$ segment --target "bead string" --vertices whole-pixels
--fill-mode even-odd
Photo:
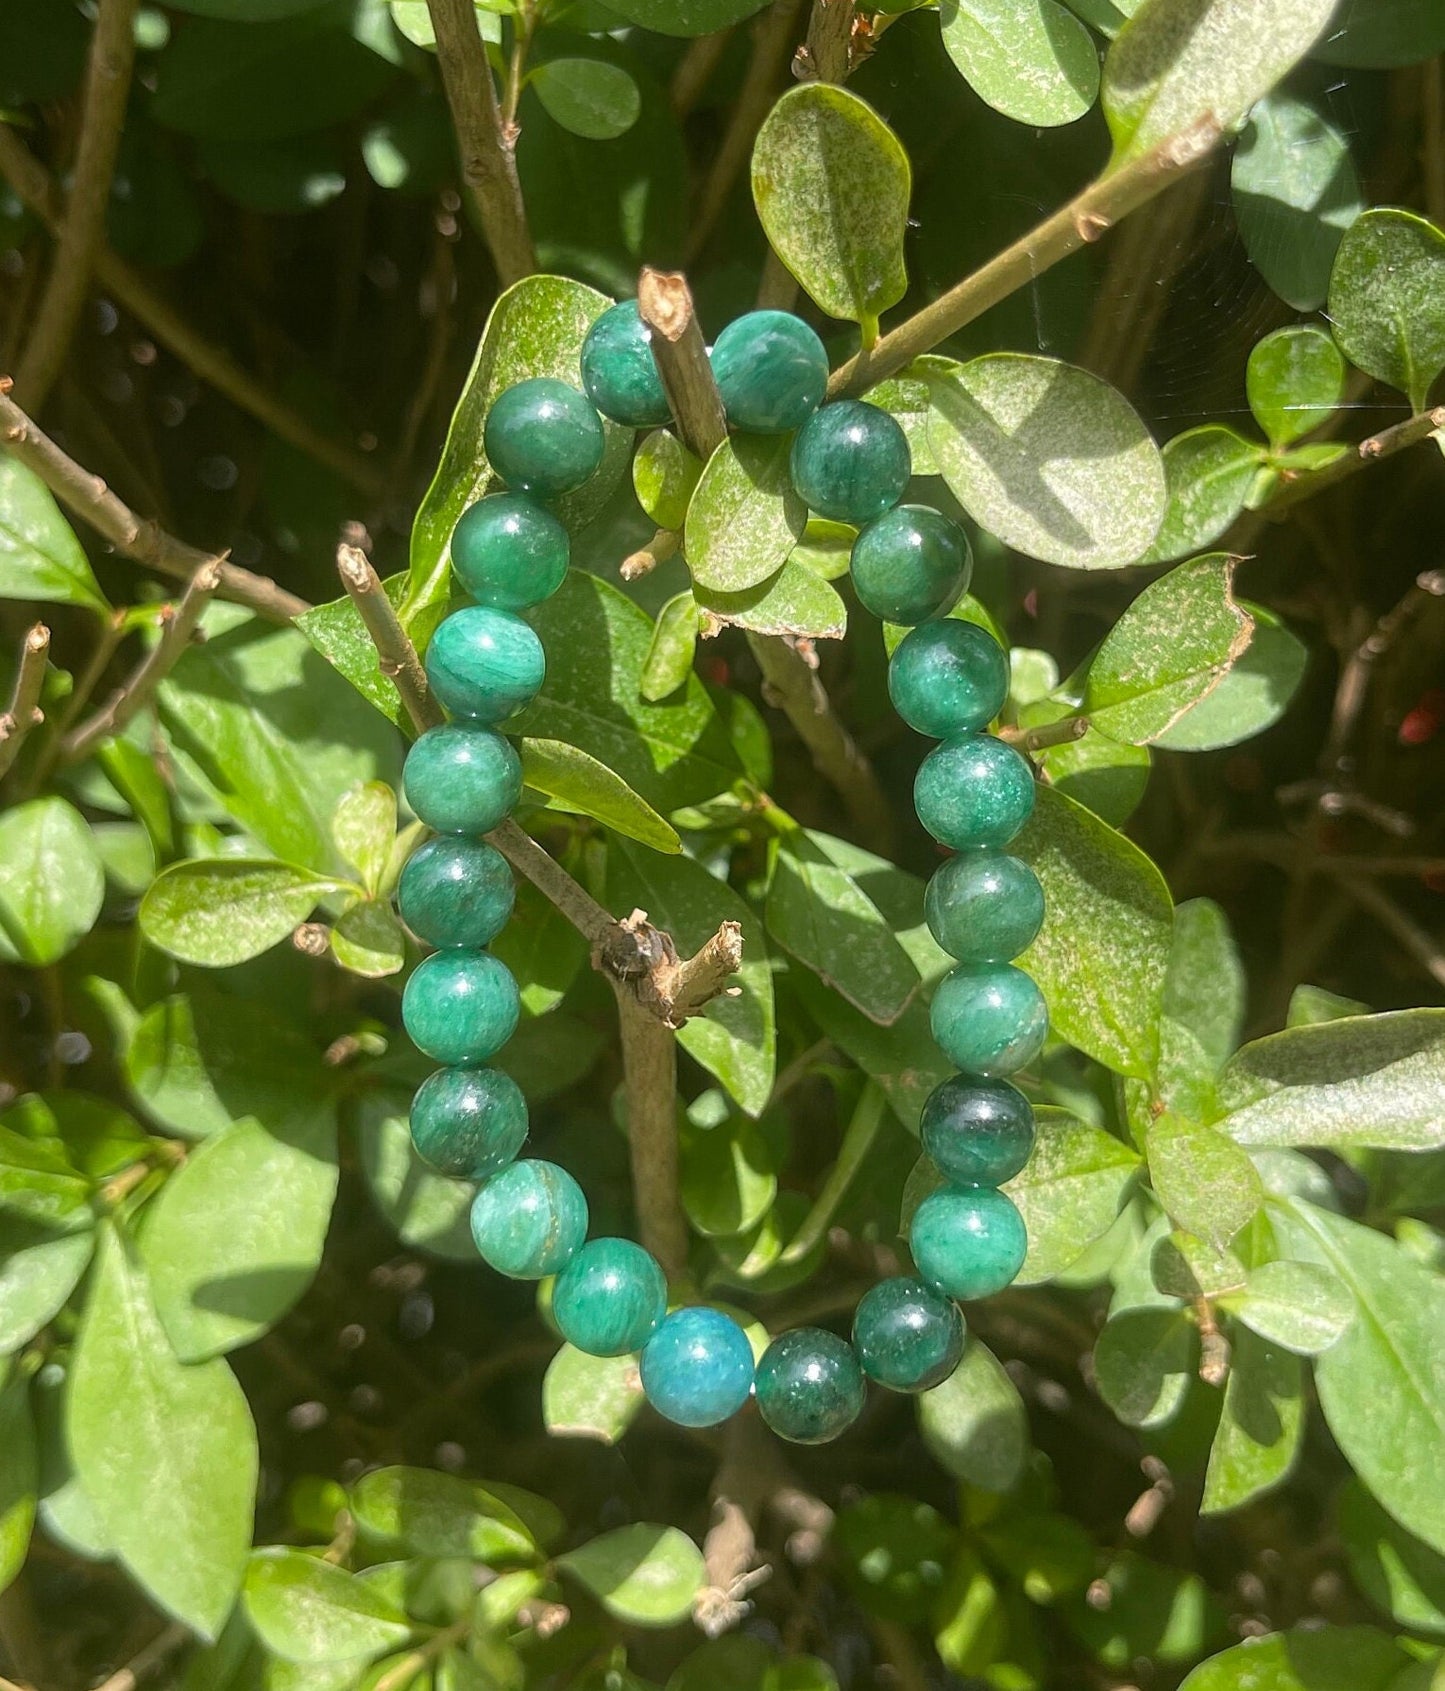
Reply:
[[[836,1437],[862,1412],[866,1378],[899,1392],[923,1392],[947,1379],[962,1357],[966,1329],[956,1301],[986,1297],[1015,1279],[1027,1251],[1024,1220],[1000,1187],[1026,1165],[1036,1131],[1029,1101],[1005,1078],[1032,1063],[1046,1039],[1047,1015],[1036,984],[1013,964],[1043,923],[1043,892],[1030,867],[1003,850],[1031,814],[1035,784],[1025,759],[986,731],[1008,695],[1008,657],[985,629],[948,615],[968,586],[973,560],[964,530],[936,509],[899,503],[913,471],[907,437],[890,413],[861,400],[822,404],[828,368],[821,340],[790,313],[755,311],[725,328],[710,355],[729,423],[737,430],[794,434],[793,485],[815,514],[856,527],[850,569],[864,607],[908,631],[892,655],[887,683],[894,706],[913,729],[939,742],[920,765],[913,794],[922,825],[953,852],[929,881],[924,909],[932,936],[956,962],[931,1000],[931,1030],[958,1073],[935,1089],[922,1109],[921,1141],[946,1182],[920,1203],[909,1230],[916,1275],[884,1279],[860,1299],[850,1342],[818,1328],[795,1329],[771,1341],[757,1363],[744,1329],[726,1312],[700,1304],[669,1310],[666,1276],[648,1251],[626,1238],[588,1238],[588,1204],[576,1180],[552,1161],[519,1157],[529,1129],[526,1103],[514,1081],[488,1064],[518,1025],[519,993],[509,970],[486,949],[510,917],[515,889],[506,861],[481,838],[519,802],[521,763],[499,726],[539,692],[546,654],[522,613],[559,589],[570,561],[567,533],[545,502],[588,481],[603,456],[602,414],[633,429],[667,423],[669,410],[635,303],[624,302],[600,316],[581,351],[584,393],[553,378],[525,380],[500,395],[484,425],[486,458],[508,489],[471,505],[451,536],[452,568],[472,602],[440,623],[425,659],[430,686],[452,720],[421,735],[405,759],[404,786],[413,811],[435,834],[408,859],[397,888],[401,915],[415,936],[437,949],[416,967],[404,988],[403,1021],[416,1046],[443,1065],[415,1093],[410,1124],[417,1153],[441,1172],[480,1183],[470,1215],[478,1252],[499,1273],[527,1281],[555,1275],[551,1312],[565,1340],[592,1356],[639,1354],[643,1392],[664,1417],[693,1428],[719,1424],[755,1395],[765,1422],[784,1439],[812,1444]]]

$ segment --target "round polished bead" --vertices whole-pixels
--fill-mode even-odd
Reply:
[[[727,1419],[745,1404],[753,1383],[754,1365],[750,1342],[737,1322],[722,1312],[702,1306],[681,1308],[666,1316],[642,1352],[641,1379],[647,1399],[667,1419],[687,1427],[710,1427]]]
[[[854,1319],[853,1343],[864,1373],[883,1386],[902,1392],[923,1392],[951,1377],[963,1354],[965,1335],[964,1321],[956,1306],[923,1280],[897,1276],[877,1283],[861,1298]]]
[[[949,1297],[966,1300],[988,1297],[1012,1283],[1023,1264],[1027,1249],[1026,1227],[1018,1209],[1006,1195],[990,1187],[944,1187],[929,1195],[914,1212],[909,1234],[911,1252],[920,1276]]]
[[[1040,932],[1045,914],[1044,893],[1036,875],[1026,863],[995,848],[983,847],[956,854],[941,864],[930,879],[925,896],[925,917],[935,941],[960,962],[1008,961],[1024,952]]]
[[[1034,1112],[1026,1096],[1006,1080],[962,1073],[942,1082],[924,1103],[919,1131],[924,1150],[947,1180],[958,1185],[1000,1186],[1018,1174],[1028,1162],[1035,1140]]]
[[[809,417],[799,430],[791,451],[791,473],[796,492],[816,515],[856,526],[872,522],[898,503],[911,475],[911,455],[905,434],[895,418],[881,408],[859,400],[846,399],[824,406]]]
[[[420,1157],[445,1175],[470,1180],[484,1180],[515,1160],[528,1133],[528,1111],[522,1091],[507,1073],[491,1068],[449,1068],[436,1071],[420,1085],[411,1104],[410,1121],[412,1141]]]
[[[480,1256],[495,1270],[513,1279],[535,1280],[560,1272],[570,1262],[585,1241],[589,1211],[583,1192],[571,1175],[552,1162],[528,1158],[511,1164],[482,1185],[473,1202],[470,1215],[471,1231]]]
[[[930,1008],[931,1028],[937,1044],[959,1069],[988,1077],[1006,1076],[1026,1067],[1039,1055],[1048,1032],[1048,1015],[1042,995],[1031,977],[1009,964],[960,965],[943,978],[936,989]]]
[[[581,355],[581,375],[587,395],[602,414],[628,427],[639,428],[664,424],[670,419],[670,408],[651,349],[651,330],[641,319],[637,302],[630,300],[613,305],[594,322],[583,343]]]
[[[414,743],[406,755],[403,774],[406,797],[414,812],[425,824],[440,833],[483,834],[497,826],[511,812],[520,797],[522,782],[520,759],[508,740],[491,729],[462,723],[451,723],[427,730]]]
[[[967,588],[972,572],[972,554],[966,533],[957,523],[929,507],[908,504],[885,512],[860,532],[852,548],[851,570],[854,587],[863,606],[882,619],[896,624],[915,625],[946,614]]]
[[[423,960],[410,976],[403,991],[402,1020],[414,1044],[431,1058],[446,1065],[465,1066],[481,1064],[501,1049],[515,1030],[519,1016],[519,993],[514,979],[505,965],[485,950],[455,949],[435,952]]]
[[[764,434],[785,433],[798,428],[821,403],[829,378],[826,352],[817,334],[799,318],[783,311],[753,311],[733,321],[721,332],[711,352],[712,371],[730,424],[740,429]]]
[[[831,1441],[847,1429],[859,1417],[867,1390],[854,1348],[833,1333],[815,1328],[801,1328],[784,1333],[770,1344],[757,1366],[756,1393],[759,1409],[765,1422],[780,1437],[795,1443],[816,1444]]]
[[[583,1245],[559,1276],[553,1291],[552,1314],[565,1340],[589,1355],[611,1357],[641,1351],[667,1312],[667,1287],[664,1272],[650,1253],[632,1241],[619,1238],[600,1238]]]
[[[998,715],[1008,695],[1010,677],[1008,658],[1000,645],[986,630],[959,618],[940,617],[911,629],[895,650],[889,666],[888,681],[890,697],[897,712],[915,730],[938,740],[983,730]]]
[[[943,742],[924,759],[914,780],[914,802],[921,824],[940,842],[957,850],[978,846],[1004,846],[1017,834],[1032,813],[1035,796],[1033,776],[1026,760],[1011,747],[990,736],[970,735]]]
[[[587,481],[599,467],[606,442],[601,421],[591,402],[576,389],[554,378],[538,377],[522,381],[505,390],[494,403],[484,426],[484,450],[492,469],[513,491],[549,496],[573,490]]]
[[[458,835],[440,835],[426,842],[407,859],[398,882],[398,903],[402,919],[416,936],[433,947],[484,947],[502,930],[511,915],[516,890],[511,869],[499,852],[485,841]]]
[[[500,723],[530,703],[540,689],[545,676],[545,651],[533,628],[512,612],[471,605],[448,615],[437,628],[426,653],[425,668],[431,690],[450,713],[489,725]]]
[[[450,546],[451,564],[463,588],[477,603],[503,610],[519,611],[540,603],[560,589],[568,568],[570,545],[566,529],[549,510],[523,494],[497,494],[478,501],[464,512],[453,533]]]

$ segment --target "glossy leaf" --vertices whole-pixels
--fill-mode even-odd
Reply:
[[[1327,422],[1344,397],[1347,372],[1343,358],[1327,330],[1307,323],[1278,330],[1257,343],[1250,354],[1247,373],[1248,399],[1255,418],[1275,449],[1283,448]]]
[[[548,808],[592,817],[619,833],[662,852],[676,853],[681,851],[681,842],[671,825],[604,763],[565,741],[524,737],[518,743],[525,786],[547,797]]]
[[[100,913],[104,894],[104,873],[93,833],[73,806],[59,797],[47,796],[16,805],[0,817],[0,961],[18,961],[34,967],[51,965],[70,952],[91,929]]]
[[[637,121],[641,108],[641,95],[636,82],[622,67],[600,59],[561,56],[538,65],[529,82],[549,115],[570,133],[592,140],[611,140],[623,134]]]
[[[1360,369],[1406,394],[1417,412],[1425,407],[1432,384],[1445,366],[1445,235],[1424,217],[1391,207],[1365,211],[1350,227],[1341,242],[1330,281],[1328,310],[1335,336],[1346,357]]]
[[[1264,1198],[1264,1186],[1252,1161],[1235,1141],[1214,1128],[1198,1126],[1166,1113],[1151,1126],[1146,1140],[1151,1183],[1162,1205],[1177,1225],[1214,1246],[1222,1250],[1258,1210]]]
[[[1253,1691],[1390,1691],[1412,1659],[1393,1639],[1369,1627],[1326,1626],[1251,1638],[1200,1664],[1183,1682],[1179,1691],[1240,1691],[1247,1686]]]
[[[1172,561],[1200,552],[1220,538],[1244,509],[1265,455],[1259,445],[1221,424],[1206,424],[1173,437],[1162,449],[1167,488],[1167,504],[1163,523],[1147,557],[1150,562]]]
[[[0,1358],[19,1350],[65,1306],[89,1263],[96,1237],[88,1210],[74,1211],[73,1225],[57,1224],[7,1208],[0,1210]]]
[[[1245,1330],[1233,1334],[1229,1374],[1220,1421],[1211,1446],[1200,1511],[1204,1515],[1222,1514],[1238,1508],[1285,1483],[1298,1459],[1305,1424],[1304,1369],[1297,1356]]]
[[[1210,899],[1191,899],[1176,907],[1163,1005],[1165,1026],[1160,1032],[1167,1045],[1168,1025],[1188,1030],[1200,1052],[1216,1073],[1237,1048],[1245,1011],[1246,984],[1243,966],[1224,911]]]
[[[548,1365],[542,1388],[543,1421],[552,1437],[587,1437],[608,1445],[617,1444],[645,1403],[636,1356],[604,1358],[590,1356],[565,1343]]]
[[[918,1396],[919,1429],[931,1454],[952,1476],[986,1492],[1010,1492],[1022,1473],[1031,1449],[1027,1415],[1020,1393],[991,1351],[976,1337],[969,1342],[959,1366],[946,1382]]]
[[[817,639],[841,639],[847,627],[847,608],[836,590],[800,558],[801,545],[795,548],[774,576],[755,587],[735,593],[696,587],[696,606],[706,616],[720,624],[739,627],[759,634]]]
[[[110,608],[82,547],[48,488],[34,472],[7,454],[0,454],[0,596],[35,601],[77,604],[104,615]]]
[[[725,439],[708,460],[688,508],[683,547],[697,588],[714,592],[739,593],[763,583],[781,567],[804,529],[807,511],[792,489],[789,467],[790,437],[739,435]]]
[[[700,621],[697,604],[691,591],[684,591],[670,599],[659,609],[652,639],[643,669],[639,690],[646,701],[654,703],[664,700],[684,684],[692,671]]]
[[[671,1626],[686,1618],[705,1578],[702,1555],[691,1539],[674,1527],[637,1523],[611,1531],[558,1558],[556,1564],[590,1591],[610,1614],[628,1624],[649,1627]]]
[[[137,919],[146,940],[181,961],[216,968],[242,963],[288,938],[321,899],[337,889],[338,883],[294,865],[273,861],[222,858],[200,859],[171,866],[155,879],[142,900]]]
[[[1153,759],[1149,748],[1123,744],[1092,728],[1081,739],[1046,748],[1034,755],[1052,787],[1085,807],[1113,827],[1122,828],[1142,800],[1149,781]],[[1074,713],[1053,701],[1026,707],[1019,714],[1020,726],[1038,727]]]
[[[364,1536],[391,1554],[456,1557],[507,1563],[536,1561],[540,1545],[554,1539],[563,1528],[559,1513],[548,1501],[514,1487],[481,1484],[450,1474],[417,1467],[389,1466],[365,1474],[351,1490],[351,1509]]]
[[[397,817],[396,793],[385,782],[361,782],[342,796],[331,821],[332,837],[344,863],[357,874],[366,890],[375,897],[383,885],[395,840]]]
[[[1033,1154],[1024,1169],[1005,1188],[1024,1217],[1028,1235],[1028,1253],[1017,1280],[1023,1285],[1049,1281],[1073,1263],[1111,1228],[1130,1190],[1141,1159],[1117,1138],[1059,1109],[1036,1106],[1037,1138]]]
[[[78,1213],[90,1195],[91,1183],[73,1166],[64,1146],[54,1140],[34,1139],[9,1127],[0,1127],[0,1208],[43,1226],[69,1229],[81,1223]]]
[[[1221,1300],[1224,1307],[1267,1342],[1300,1355],[1315,1355],[1335,1344],[1354,1319],[1354,1303],[1347,1288],[1332,1271],[1314,1262],[1275,1260],[1260,1264],[1249,1276],[1245,1287]]]
[[[693,1228],[706,1237],[733,1238],[756,1227],[772,1206],[778,1190],[776,1167],[770,1144],[754,1122],[739,1120],[688,1135],[682,1147],[680,1192],[683,1208]]]
[[[1020,6],[999,5],[996,0],[941,0],[944,45],[958,70],[986,103],[1007,116],[1029,125],[1056,126],[1074,122],[1091,108],[1099,92],[1099,54],[1088,29],[1057,0],[1028,0]]]
[[[1439,1638],[1445,1635],[1445,1557],[1400,1527],[1357,1480],[1350,1478],[1341,1491],[1337,1505],[1339,1529],[1355,1581],[1377,1607],[1403,1627]]]
[[[1094,1371],[1100,1395],[1124,1424],[1142,1429],[1168,1424],[1180,1410],[1196,1365],[1197,1339],[1193,1326],[1181,1310],[1158,1306],[1126,1309],[1111,1316],[1099,1336],[1094,1353]]]
[[[632,462],[632,480],[638,503],[659,529],[678,531],[684,527],[689,502],[703,470],[703,464],[687,449],[670,429],[664,427],[646,435],[639,444]]]
[[[248,1621],[267,1648],[286,1660],[301,1663],[329,1663],[367,1657],[405,1642],[412,1629],[404,1614],[367,1581],[316,1556],[279,1546],[256,1550],[250,1558],[245,1576],[244,1605]]]
[[[1215,689],[1155,741],[1159,747],[1181,751],[1211,750],[1231,746],[1264,732],[1283,716],[1297,693],[1310,659],[1306,648],[1273,611],[1256,603],[1239,599],[1239,606],[1255,625],[1251,644],[1220,679]]]
[[[397,974],[405,964],[406,935],[389,902],[364,899],[351,904],[338,919],[328,935],[331,950],[338,964],[349,971],[370,980]]]
[[[381,673],[377,650],[351,598],[345,594],[339,599],[314,606],[294,620],[310,644],[372,705],[394,725],[410,725],[393,680]],[[441,599],[426,612],[417,613],[408,630],[419,649],[423,649],[448,606]],[[407,575],[398,573],[385,579],[382,586],[394,608],[400,604],[407,587]]]

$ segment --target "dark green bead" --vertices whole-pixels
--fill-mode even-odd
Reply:
[[[639,428],[665,424],[670,418],[670,408],[651,349],[651,331],[641,319],[636,300],[614,304],[595,321],[585,338],[581,353],[581,372],[584,389],[596,408],[606,416],[629,427]]]
[[[470,1217],[471,1231],[480,1255],[495,1270],[513,1279],[535,1280],[561,1272],[580,1249],[586,1236],[589,1209],[583,1192],[571,1175],[552,1162],[530,1159],[512,1163],[482,1185],[473,1202]]]
[[[426,653],[425,665],[429,686],[442,705],[454,715],[490,725],[502,722],[533,701],[545,677],[545,651],[535,631],[514,613],[481,606],[469,606],[448,615],[437,628]]]
[[[526,1140],[529,1123],[527,1104],[517,1084],[504,1072],[488,1068],[446,1068],[431,1074],[416,1091],[410,1111],[411,1136],[418,1155],[445,1175],[470,1180],[484,1180],[514,1161]]]
[[[882,1281],[865,1293],[856,1310],[852,1341],[864,1373],[883,1386],[902,1392],[923,1392],[951,1377],[963,1355],[965,1336],[964,1320],[955,1305],[923,1280],[896,1276]]]
[[[944,1187],[929,1195],[917,1208],[910,1225],[910,1248],[920,1276],[949,1297],[966,1300],[988,1297],[1014,1282],[1027,1252],[1027,1234],[1022,1216],[1007,1195],[988,1186],[972,1187]]]
[[[1048,1032],[1048,1014],[1042,995],[1031,977],[1008,963],[957,966],[938,984],[930,1008],[931,1030],[940,1048],[959,1069],[983,1076],[1006,1076],[1029,1066],[1041,1051]]]
[[[754,1364],[751,1346],[739,1323],[720,1311],[700,1305],[678,1309],[665,1317],[641,1354],[641,1381],[647,1398],[663,1417],[686,1427],[709,1427],[726,1420],[746,1403],[753,1384]]]
[[[603,426],[594,407],[580,391],[554,378],[537,377],[515,384],[496,399],[484,425],[484,449],[492,470],[514,491],[551,497],[580,487],[597,471],[605,445]]]
[[[479,604],[518,612],[544,601],[562,586],[571,551],[567,531],[557,518],[537,502],[520,494],[498,494],[483,499],[466,509],[453,533],[449,550],[453,569],[465,591]]]
[[[925,917],[935,941],[954,958],[967,962],[1005,962],[1023,953],[1040,932],[1045,915],[1044,892],[1033,870],[1026,863],[995,848],[983,847],[958,853],[939,866],[929,882],[925,897]]]
[[[814,1328],[801,1328],[784,1333],[770,1344],[757,1366],[755,1387],[759,1409],[766,1424],[780,1437],[795,1443],[816,1444],[833,1440],[854,1423],[863,1408],[867,1389],[855,1352],[849,1344],[831,1332]]]
[[[811,415],[799,430],[791,451],[791,473],[796,492],[816,515],[857,526],[872,522],[899,502],[911,474],[911,454],[905,434],[895,418],[880,408],[860,400],[846,399],[825,406]]]
[[[738,429],[765,434],[785,433],[798,428],[822,401],[828,381],[827,355],[819,337],[805,322],[789,313],[767,310],[751,312],[733,321],[722,331],[711,351],[712,370],[729,422]]]
[[[912,629],[896,648],[890,663],[888,681],[891,700],[900,717],[918,732],[939,740],[983,730],[998,714],[1007,698],[1010,679],[1008,658],[1000,645],[985,629],[955,617],[939,617]]]
[[[649,1252],[628,1239],[600,1238],[584,1244],[558,1277],[552,1296],[552,1314],[564,1338],[583,1353],[611,1358],[641,1350],[667,1312],[667,1286],[664,1272]]]
[[[520,759],[508,740],[493,730],[464,723],[450,723],[425,731],[407,752],[403,773],[405,794],[413,811],[425,824],[440,833],[483,834],[497,826],[511,812],[520,797],[522,782]]]
[[[501,854],[483,840],[444,834],[426,842],[406,861],[398,884],[398,905],[403,920],[416,936],[433,947],[485,947],[501,931],[511,915],[516,888],[510,868]]]
[[[446,1065],[467,1066],[483,1063],[505,1045],[515,1030],[519,1016],[519,993],[514,979],[504,964],[487,952],[467,949],[436,951],[419,964],[404,986],[402,1009],[404,1025],[414,1044],[431,1058]]]
[[[970,735],[943,742],[923,760],[914,781],[914,802],[921,823],[938,841],[958,851],[977,846],[1003,846],[1013,839],[1032,813],[1035,796],[1033,776],[1026,760],[1013,748],[990,736]]]
[[[1035,1140],[1034,1113],[1028,1099],[1007,1080],[960,1073],[939,1084],[924,1104],[919,1130],[923,1149],[947,1180],[958,1185],[1000,1186],[1018,1174],[1028,1162]]]
[[[853,545],[850,567],[854,586],[861,603],[877,617],[896,624],[915,625],[946,614],[967,588],[972,572],[972,553],[967,536],[960,526],[934,509],[918,505],[905,505],[885,512],[861,531]]]

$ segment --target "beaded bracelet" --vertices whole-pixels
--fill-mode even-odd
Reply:
[[[580,486],[598,469],[604,444],[599,412],[631,428],[667,423],[670,410],[635,303],[612,306],[591,328],[580,358],[585,395],[557,379],[527,379],[500,395],[484,424],[486,458],[508,489],[471,505],[451,536],[452,569],[473,602],[442,621],[425,657],[429,685],[453,719],[422,734],[405,759],[405,792],[416,815],[436,833],[407,860],[398,888],[401,916],[418,939],[434,947],[405,984],[402,1019],[415,1045],[443,1065],[419,1087],[410,1123],[417,1153],[440,1172],[480,1182],[470,1215],[479,1254],[501,1274],[528,1281],[555,1275],[552,1316],[567,1342],[597,1357],[640,1353],[643,1392],[664,1417],[691,1428],[720,1424],[755,1394],[764,1421],[784,1439],[811,1444],[837,1437],[862,1411],[866,1378],[899,1392],[922,1392],[945,1381],[961,1359],[966,1328],[955,1300],[987,1297],[1015,1279],[1027,1250],[1023,1217],[999,1187],[1022,1169],[1033,1149],[1034,1117],[1026,1097],[1006,1079],[1036,1058],[1048,1029],[1045,1007],[1033,979],[1011,964],[1041,929],[1044,895],[1030,867],[1002,850],[1030,816],[1035,786],[1026,760],[986,731],[1008,695],[1008,657],[984,629],[949,615],[971,577],[971,550],[962,528],[933,508],[899,504],[912,472],[907,436],[889,412],[857,399],[822,405],[829,370],[821,340],[796,316],[756,311],[727,326],[710,353],[729,424],[754,433],[796,432],[790,459],[794,485],[813,513],[858,528],[850,565],[859,601],[884,620],[909,627],[889,664],[889,696],[908,725],[941,743],[921,763],[914,791],[923,826],[953,852],[928,883],[925,916],[935,940],[956,961],[931,1000],[932,1033],[960,1072],[933,1091],[922,1110],[921,1141],[946,1181],[918,1206],[909,1231],[916,1276],[884,1279],[861,1298],[849,1342],[816,1327],[785,1332],[757,1360],[740,1324],[707,1305],[669,1309],[665,1273],[649,1252],[626,1238],[587,1238],[588,1203],[573,1176],[549,1161],[518,1158],[528,1132],[527,1106],[515,1082],[487,1064],[518,1024],[519,992],[508,969],[486,949],[509,918],[515,893],[509,865],[484,839],[521,797],[520,759],[498,726],[539,692],[546,655],[522,613],[559,589],[569,564],[568,534],[544,502]]]

